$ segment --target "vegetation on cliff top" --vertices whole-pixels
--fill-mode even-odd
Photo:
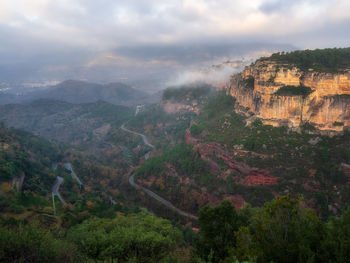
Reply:
[[[268,57],[261,58],[260,61],[272,60],[281,63],[292,64],[304,71],[311,69],[320,72],[334,73],[341,72],[345,70],[350,68],[350,48],[330,48],[326,49],[306,50],[301,50],[290,52],[281,52],[275,53]]]

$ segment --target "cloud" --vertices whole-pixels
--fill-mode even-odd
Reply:
[[[89,68],[93,67],[108,66],[131,67],[147,68],[150,67],[168,67],[177,68],[181,67],[177,61],[162,59],[164,60],[156,59],[141,59],[143,58],[138,59],[132,58],[125,56],[119,55],[112,53],[103,53],[98,55],[88,62],[86,66]]]
[[[201,69],[185,70],[180,71],[176,74],[173,75],[171,79],[167,82],[166,86],[179,86],[191,83],[205,82],[215,86],[219,86],[223,87],[228,81],[231,75],[238,72],[242,71],[244,67],[252,63],[258,58],[263,56],[267,56],[271,55],[271,52],[263,51],[257,52],[249,52],[245,53],[244,57],[237,56],[232,60],[228,59],[225,61],[221,60],[219,64],[209,65],[206,67],[201,66]]]
[[[15,30],[26,30],[31,33],[33,38],[42,39],[49,39],[80,46],[86,46],[97,49],[106,49],[117,46],[144,43],[172,43],[202,39],[208,39],[217,37],[236,38],[259,36],[264,35],[272,37],[284,36],[289,33],[295,34],[316,30],[325,25],[335,23],[339,23],[350,18],[350,5],[348,0],[254,0],[249,1],[215,0],[170,0],[166,1],[146,0],[121,0],[117,1],[107,0],[96,1],[90,0],[33,0],[29,1],[13,0],[3,0],[0,4],[0,23],[11,27]],[[298,43],[303,39],[296,39]]]
[[[63,77],[76,73],[90,68],[89,75],[93,69],[100,68],[112,67],[113,69],[132,66],[145,70],[149,66],[151,72],[165,68],[172,70],[184,67],[197,67],[202,63],[215,63],[225,57],[229,57],[235,47],[244,50],[247,43],[255,43],[255,49],[262,43],[270,43],[275,44],[288,43],[295,46],[311,48],[350,45],[350,36],[347,32],[350,25],[350,1],[345,0],[175,0],[54,0],[0,0],[0,33],[1,37],[0,54],[0,65],[6,72],[18,70],[18,74],[24,73],[25,69],[30,68],[27,75],[36,76],[33,72],[46,72],[44,68],[54,69],[75,68]],[[232,45],[231,50],[226,47]],[[114,76],[111,70],[110,76]],[[0,73],[0,77],[6,74]]]

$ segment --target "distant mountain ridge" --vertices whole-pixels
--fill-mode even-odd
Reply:
[[[95,102],[101,100],[117,105],[132,106],[139,104],[150,103],[154,103],[160,100],[160,97],[155,95],[151,95],[143,91],[135,89],[123,83],[119,83],[99,84],[76,80],[66,80],[54,86],[49,87],[48,89],[31,92],[22,96],[10,97],[5,94],[0,94],[0,104],[29,102],[40,99],[51,99],[63,101],[76,104]]]
[[[121,105],[132,105],[136,104],[140,101],[149,96],[148,94],[142,91],[137,90],[129,86],[122,83],[112,83],[104,85],[95,83],[91,83],[83,81],[73,80],[68,80],[54,86],[50,88],[45,90],[31,93],[32,97],[39,99],[39,98],[52,99],[64,101],[71,103],[83,103],[94,102],[101,100],[114,104]]]

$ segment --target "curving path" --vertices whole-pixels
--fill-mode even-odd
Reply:
[[[171,203],[155,193],[148,189],[134,182],[135,173],[134,175],[133,173],[129,178],[129,183],[135,188],[143,191],[153,198],[160,202],[164,205],[173,210],[179,214],[186,217],[197,220],[199,218],[189,213],[183,211],[176,207]]]
[[[135,182],[135,174],[132,174],[129,178],[129,182],[131,186],[132,186],[136,189],[144,191],[147,194],[167,207],[173,210],[179,214],[186,217],[197,220],[199,218],[189,213],[183,211],[176,207],[171,203],[157,194],[150,190],[136,183]],[[121,129],[127,132],[138,135],[142,137],[144,143],[148,146],[152,148],[154,148],[154,146],[148,142],[148,141],[147,137],[143,134],[132,131],[126,128],[124,124],[121,127]],[[145,153],[145,158],[146,160],[149,158],[150,152]]]
[[[58,175],[55,183],[52,188],[52,194],[53,196],[57,196],[62,203],[64,204],[65,202],[59,192],[60,185],[63,183],[64,179],[63,177],[59,176]],[[80,187],[83,185],[79,178],[78,177],[73,170],[71,163],[67,162],[68,163],[64,163],[64,167],[71,172],[71,177],[77,181]],[[53,169],[54,171],[56,170],[58,165],[56,164],[53,165]]]
[[[64,163],[64,167],[71,172],[71,177],[77,181],[80,187],[83,185],[82,183],[76,174],[73,170],[71,163],[67,162],[68,163]]]
[[[123,124],[120,128],[125,131],[133,134],[141,136],[145,145],[150,146],[148,147],[154,148],[154,145],[150,144],[146,136],[143,134],[132,131],[126,128],[125,129],[125,124]]]
[[[62,183],[65,180],[62,177],[58,176],[57,175],[57,179],[52,189],[52,195],[57,196],[62,203],[65,203],[64,199],[62,197],[59,192],[59,188]]]

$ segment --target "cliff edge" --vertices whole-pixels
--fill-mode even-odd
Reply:
[[[322,50],[310,51],[298,51],[290,53],[277,53],[268,58],[259,59],[253,64],[246,67],[242,73],[232,75],[227,90],[228,94],[236,98],[239,108],[247,113],[253,114],[267,124],[275,126],[286,125],[295,129],[306,122],[312,125],[318,130],[330,132],[341,132],[345,128],[350,127],[350,68],[346,62],[350,56],[350,49],[328,49],[326,57]],[[308,59],[307,64],[302,58]],[[341,55],[334,56],[341,51]],[[329,59],[333,59],[330,65]]]

